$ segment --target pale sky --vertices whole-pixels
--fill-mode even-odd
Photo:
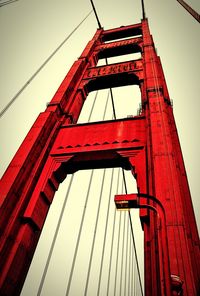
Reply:
[[[146,0],[145,5],[150,27],[158,53],[161,59],[173,107],[189,182],[198,225],[200,226],[199,175],[200,160],[199,153],[200,135],[199,137],[200,118],[199,114],[200,106],[199,96],[200,92],[200,84],[199,77],[200,61],[199,57],[200,49],[200,24],[185,11],[176,0]],[[0,84],[0,110],[4,107],[51,53],[78,24],[91,9],[90,0],[42,0],[20,0],[15,3],[0,8],[1,67]],[[39,113],[45,110],[46,103],[50,101],[72,64],[80,55],[85,46],[95,33],[97,26],[95,16],[92,14],[47,65],[37,76],[0,120],[0,134],[1,138],[0,153],[1,158],[0,171],[1,176]],[[74,248],[88,184],[90,172],[78,172],[76,181],[78,185],[73,187],[67,206],[52,259],[41,295],[65,295]],[[39,283],[67,188],[69,177],[57,193],[45,226],[30,273],[21,295],[26,296],[32,296],[37,295]],[[84,288],[88,261],[88,251],[91,247],[91,241],[96,210],[102,177],[102,172],[95,172],[95,180],[91,191],[85,223],[79,251],[75,268],[70,292],[71,296],[81,295]],[[140,0],[126,0],[95,0],[96,8],[101,22],[104,29],[140,22],[141,16]],[[139,101],[139,95],[136,87],[127,87],[125,92],[120,89],[113,90],[116,103],[116,112],[120,118],[137,113]],[[99,262],[97,250],[101,248],[103,237],[99,229],[89,284],[88,295],[94,295],[96,288],[96,275]],[[107,94],[106,90],[101,92],[91,120],[97,121],[102,119]],[[105,196],[100,213],[100,223],[104,223],[111,172],[111,169],[107,173]],[[91,104],[95,94],[91,94],[88,98],[80,119],[81,123],[87,121]],[[105,263],[100,295],[105,295],[106,268],[109,258],[109,243],[108,243]],[[142,249],[141,233],[138,222],[135,223],[138,250]],[[200,0],[187,0],[189,4],[200,13]],[[131,175],[127,172],[129,194],[134,190],[134,182]],[[111,109],[109,105],[105,119],[112,119]],[[108,241],[110,243],[112,219],[111,217],[108,232]],[[128,104],[122,103],[125,95]],[[116,186],[117,169],[114,175]],[[117,213],[117,223],[119,223],[119,213]],[[118,243],[116,234],[114,243]],[[114,212],[114,204],[110,210]],[[140,263],[142,267],[142,257]],[[113,266],[112,277],[114,272]]]

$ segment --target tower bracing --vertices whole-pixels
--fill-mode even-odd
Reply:
[[[68,175],[80,170],[89,169],[117,167],[132,171],[137,183],[138,193],[114,198],[117,206],[140,207],[140,217],[144,233],[145,281],[145,296],[174,295],[199,295],[200,264],[199,240],[191,198],[175,123],[172,106],[165,80],[160,59],[157,55],[149,28],[147,19],[143,19],[140,23],[107,30],[101,28],[97,30],[93,38],[88,43],[80,57],[72,66],[45,111],[39,115],[7,169],[0,182],[0,225],[1,229],[0,248],[0,292],[1,296],[19,295],[29,267],[49,209],[55,193],[61,183]],[[112,120],[92,123],[76,124],[79,115],[88,94],[95,90],[126,85],[139,85],[141,92],[141,111],[139,115],[131,118]],[[102,66],[97,66],[97,60],[127,54],[141,52],[141,58],[134,60]]]

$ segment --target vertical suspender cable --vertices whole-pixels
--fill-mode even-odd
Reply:
[[[127,295],[127,271],[128,267],[127,269],[128,265],[128,249],[129,233],[129,223],[127,223],[126,234],[126,252],[125,267],[125,282],[124,291],[124,295]]]
[[[132,237],[134,248],[136,260],[138,274],[139,278],[141,293],[141,295],[143,295],[143,291],[141,279],[140,271],[139,267],[137,254],[134,235],[132,224],[131,218],[130,211],[128,211],[129,221],[131,225],[131,231]],[[110,87],[110,92],[111,96],[113,111],[114,119],[116,119],[116,114],[115,109],[113,95],[112,90]],[[125,189],[126,195],[127,193],[127,188],[125,176],[124,170],[122,169],[124,183]],[[143,17],[145,18],[144,4],[143,0],[142,0],[143,8]],[[106,59],[106,64],[108,64],[107,57]],[[121,212],[120,214],[120,219],[121,217]]]
[[[82,216],[81,222],[80,226],[77,240],[75,250],[73,259],[72,264],[72,265],[69,278],[66,292],[66,296],[70,295],[69,294],[69,290],[70,290],[73,273],[76,259],[79,245],[81,235],[82,231],[83,224],[85,216],[85,213],[88,201],[90,190],[90,189],[92,182],[94,170],[93,169],[91,175],[90,179],[87,193],[86,198],[84,209]],[[92,113],[94,109],[94,105],[95,105],[98,93],[98,91],[97,90],[92,106],[89,117],[88,118],[88,122],[90,121]],[[107,108],[107,103],[105,106],[104,114],[105,113]]]
[[[94,112],[94,107],[96,102],[99,91],[97,90],[95,94],[94,100],[92,104],[92,109],[91,107],[90,113],[88,118],[88,122],[90,122],[92,116],[93,110]],[[107,107],[106,105],[105,110]]]
[[[136,248],[134,234],[132,224],[131,218],[130,211],[128,211],[129,221],[131,225],[131,231],[133,243],[135,255],[136,260],[137,268],[139,279],[141,291],[142,296],[143,296],[143,291],[140,272],[138,261]],[[111,96],[112,102],[113,111],[114,119],[116,119],[116,114],[115,109],[113,96],[112,89],[110,89]],[[127,195],[127,188],[125,176],[124,170],[122,168],[123,180],[124,180],[125,192]],[[143,13],[143,17],[145,17],[144,7],[144,3],[143,0],[142,1]],[[107,57],[106,59],[106,64],[108,64]]]
[[[109,196],[107,210],[106,221],[104,233],[103,245],[101,257],[101,261],[99,277],[98,282],[97,296],[99,296],[100,292],[100,288],[102,273],[103,264],[105,251],[105,247],[107,235],[108,221],[109,216],[110,212],[110,205],[112,193],[113,183],[114,169],[113,167],[111,176],[110,189]]]
[[[116,208],[114,211],[113,225],[112,234],[111,244],[110,255],[109,266],[108,277],[107,288],[106,295],[109,296],[110,279],[111,275],[111,267],[113,255],[113,250],[114,236],[115,232],[116,216]],[[118,193],[119,183],[120,169],[118,170],[117,183],[117,188],[116,193]]]
[[[108,93],[106,103],[106,107],[104,111],[103,117],[103,121],[105,118],[106,112],[109,99],[109,94],[110,96],[109,90]]]
[[[117,253],[116,267],[115,270],[115,278],[114,291],[114,295],[116,295],[117,282],[118,266],[119,250],[119,245],[121,234],[121,220],[122,212],[120,212],[119,225],[118,238]],[[122,179],[122,186],[121,193],[123,193],[123,190],[124,184]],[[123,257],[123,254],[122,255]]]
[[[92,107],[90,111],[89,117],[88,118],[88,122],[90,122],[92,114],[94,109],[94,105],[95,105],[98,94],[98,90],[95,94],[95,97],[93,101]]]
[[[71,286],[71,284],[74,268],[77,255],[80,239],[82,231],[83,225],[84,220],[87,206],[88,200],[89,198],[91,185],[93,177],[94,171],[93,169],[90,176],[90,178],[87,193],[85,202],[84,207],[80,224],[79,232],[78,235],[76,245],[72,262],[72,265],[68,282],[66,293],[65,295],[67,296],[69,295],[69,291]]]
[[[129,220],[131,228],[131,232],[133,244],[135,256],[136,263],[137,269],[139,280],[140,285],[141,293],[142,296],[144,295],[142,285],[140,270],[139,265],[137,253],[135,241],[135,237],[134,235],[132,222],[131,217],[130,211],[129,209],[128,214]],[[124,170],[122,169],[123,174],[123,178],[125,187],[125,191],[126,195],[128,193],[127,188],[125,176]]]
[[[88,119],[88,123],[89,122],[91,121],[91,118],[94,108],[97,98],[98,94],[98,90],[95,95],[95,97],[92,105]],[[109,97],[109,91],[108,93],[105,106],[103,115],[103,119],[102,120],[106,119],[105,118],[105,116],[107,109]]]
[[[127,295],[129,296],[130,292],[129,290],[130,280],[130,235],[131,235],[129,227],[128,228],[128,240],[127,245],[128,243],[127,250],[127,255],[128,253],[127,258]]]
[[[74,174],[73,174],[70,180],[70,182],[68,188],[63,204],[59,218],[54,235],[49,252],[45,266],[41,279],[37,294],[37,296],[40,296],[43,287],[47,272],[50,262],[55,245],[58,234],[62,220],[64,212],[68,198],[71,188],[74,176]],[[91,115],[93,111],[97,96],[98,92],[97,92],[95,96],[95,100],[94,100],[88,121],[90,121]]]
[[[126,214],[124,211],[124,222],[123,233],[123,237],[122,241],[123,239],[122,254],[122,259],[121,268],[120,283],[120,291],[119,295],[122,295],[122,284],[123,280],[122,282],[123,276],[123,269],[124,255],[125,239],[125,234],[126,218]]]
[[[52,255],[55,245],[55,244],[58,234],[62,220],[64,212],[68,198],[71,188],[74,176],[75,175],[72,175],[70,181],[68,188],[63,204],[59,218],[54,235],[49,252],[45,266],[41,279],[37,294],[37,296],[40,296],[43,287],[47,272]]]
[[[126,181],[124,169],[122,167],[122,172],[124,183],[125,191],[126,195],[128,193]]]
[[[120,230],[122,228],[119,228],[119,233],[118,242],[117,253],[116,270],[115,279],[114,296],[116,292],[116,287],[117,273],[118,257],[119,250],[119,246]],[[112,89],[110,87],[111,101],[112,101],[113,113],[114,119],[116,119],[116,115],[115,111],[113,95]],[[99,28],[103,28],[102,27],[99,21],[94,4],[92,0],[90,0],[96,17]],[[109,267],[109,274],[107,290],[107,296],[108,294],[109,289],[110,273],[111,265]],[[121,227],[121,213],[120,211],[120,216],[119,227]],[[106,57],[106,65],[108,65],[108,61]],[[113,242],[112,240],[111,249],[112,248]],[[113,235],[112,239],[115,237]],[[114,222],[115,224],[115,220],[114,218]],[[112,259],[112,258],[113,257],[109,258]],[[109,262],[111,263],[111,261]],[[125,185],[126,187],[126,184]]]
[[[115,269],[115,273],[114,288],[114,296],[116,295],[117,279],[118,267],[119,251],[120,238],[121,232],[121,216],[122,212],[120,210],[119,217],[119,222],[118,235],[117,250],[117,255]]]
[[[101,202],[103,190],[104,181],[106,170],[107,169],[104,169],[101,190],[100,194],[99,203],[97,214],[95,227],[93,239],[92,246],[89,263],[87,278],[86,282],[85,291],[84,295],[86,295],[88,287],[90,272],[92,261],[93,253],[94,249],[94,245],[96,236],[96,232],[99,216],[99,214]],[[102,259],[104,255],[105,244],[105,240],[107,227],[108,221],[108,216],[110,205],[111,193],[113,178],[114,169],[112,172],[111,183],[109,200],[108,207],[106,227],[104,237],[103,250],[102,255]],[[98,286],[98,293],[99,293],[101,277],[102,269],[103,259],[100,261],[102,261],[100,269],[99,281]],[[103,121],[105,118],[105,116],[108,104],[109,94],[108,92],[108,94],[105,107],[103,117]],[[95,100],[96,102],[96,98],[95,96]]]
[[[95,226],[94,236],[93,237],[92,248],[90,256],[89,267],[87,277],[85,290],[84,295],[88,294],[87,293],[88,284],[89,280],[91,265],[93,255],[94,245],[96,234],[97,225],[99,216],[99,212],[101,203],[101,200],[103,188],[105,173],[105,168],[104,171],[103,177],[101,190],[99,202],[97,214]],[[99,28],[103,28],[102,27],[98,18],[94,4],[92,0],[90,0],[91,3],[97,20]],[[116,120],[116,115],[114,106],[114,102],[113,98],[112,89],[110,89],[111,96],[113,108],[114,117]],[[116,283],[117,273],[117,269],[116,267],[115,283],[115,292],[116,290]],[[125,178],[124,171],[123,173],[125,188],[126,188]],[[133,231],[132,226],[131,224],[131,229],[132,235],[133,237]],[[129,213],[129,217],[131,223],[131,221],[130,212]],[[117,267],[118,261],[118,255],[117,257],[117,261],[116,265]],[[119,237],[118,239],[118,249],[119,247]],[[143,14],[143,19],[145,16],[143,12]],[[121,220],[121,214],[120,216],[120,220]],[[143,0],[142,0],[142,4],[143,4]],[[107,64],[107,60],[106,58],[106,62]],[[120,238],[120,234],[119,232],[119,236]],[[112,240],[112,244],[113,246],[113,242]],[[108,283],[108,287],[109,289],[109,285]],[[108,290],[107,288],[107,292],[108,294]],[[143,7],[144,9],[144,4]],[[119,223],[120,226],[120,221]],[[134,236],[133,239],[134,241]],[[127,189],[126,190],[127,192]],[[114,223],[115,225],[115,222]],[[114,239],[114,236],[113,237]],[[128,236],[127,237],[128,239]],[[135,251],[136,253],[136,250]],[[118,254],[118,251],[117,252]],[[139,275],[140,277],[140,274]],[[110,278],[110,275],[109,276]],[[143,296],[143,293],[142,294]]]
[[[130,223],[131,230],[133,243],[135,256],[136,264],[138,275],[140,287],[141,293],[142,296],[144,296],[142,285],[141,276],[139,266],[138,258],[136,248],[135,239],[134,235],[132,222],[131,218],[130,209],[128,212],[128,215]]]
[[[92,5],[93,10],[95,14],[96,19],[100,30],[101,28],[102,30],[102,27],[99,20],[96,10],[94,5],[93,0],[90,0],[90,1]],[[110,88],[111,99],[112,103],[113,109],[114,118],[116,119],[115,109],[114,107],[114,103],[112,89]],[[105,61],[106,59],[106,66],[108,63],[108,61],[106,57]]]
[[[131,278],[130,289],[130,293],[132,294],[129,294],[135,296],[133,288],[133,284],[134,274],[134,260],[133,251],[133,247],[131,243]]]
[[[138,295],[137,290],[137,283],[136,270],[136,264],[134,264],[134,296]],[[134,261],[135,263],[135,260]]]
[[[103,174],[102,182],[101,186],[101,190],[100,193],[98,206],[96,219],[95,224],[94,233],[92,242],[92,246],[90,256],[88,269],[86,283],[84,292],[84,296],[88,295],[87,294],[88,287],[90,274],[92,261],[93,257],[94,248],[96,236],[97,228],[99,217],[100,210],[102,198],[103,189],[104,185],[106,169],[104,169]]]
[[[116,114],[115,110],[114,101],[113,95],[112,88],[110,88],[111,102],[112,102],[113,114],[115,121],[116,119]],[[108,65],[108,59],[106,58],[105,57],[106,65]]]
[[[129,221],[131,225],[131,231],[133,243],[135,255],[137,268],[139,279],[141,291],[141,295],[143,296],[144,295],[142,285],[140,271],[139,267],[137,254],[134,235],[132,224],[131,218],[130,211],[128,211]],[[125,192],[127,195],[127,188],[125,176],[124,170],[122,168],[123,180],[124,180]],[[111,93],[112,103],[113,109],[114,119],[116,119],[116,115],[114,103],[112,92]]]
[[[128,295],[132,296],[131,295],[131,258],[132,254],[131,249],[131,239],[129,239],[129,264],[128,279]]]

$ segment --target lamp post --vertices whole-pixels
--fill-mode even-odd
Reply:
[[[157,214],[157,224],[158,236],[159,258],[160,279],[161,287],[161,296],[181,295],[180,293],[182,290],[182,285],[183,283],[178,276],[171,275],[170,271],[169,256],[167,236],[166,220],[164,207],[163,207],[161,202],[155,197],[144,193],[139,193],[135,194],[131,194],[115,195],[115,202],[117,210],[127,210],[131,208],[145,208],[149,209],[153,211]],[[149,204],[150,199],[153,203],[154,201],[155,206]],[[177,294],[171,294],[175,292]]]

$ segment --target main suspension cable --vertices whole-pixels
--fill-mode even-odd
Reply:
[[[0,3],[0,7],[7,6],[5,5],[11,4],[20,0],[10,0],[12,1],[7,1]]]
[[[144,0],[141,0],[142,12],[142,19],[144,20],[146,18],[145,11]]]
[[[195,18],[200,24],[200,14],[199,14],[190,6],[184,1],[182,0],[177,0],[182,7],[186,9],[185,10],[193,16],[193,18]]]
[[[98,24],[99,29],[102,29],[101,22],[100,24],[99,18],[97,14],[97,12],[95,6],[93,2],[93,0],[90,0],[94,13]]]
[[[84,18],[72,31],[63,41],[50,55],[43,63],[34,73],[26,82],[21,88],[10,101],[3,109],[0,113],[0,119],[4,114],[15,101],[19,96],[33,80],[46,65],[53,57],[58,51],[75,32],[89,16],[92,12],[92,9]]]

